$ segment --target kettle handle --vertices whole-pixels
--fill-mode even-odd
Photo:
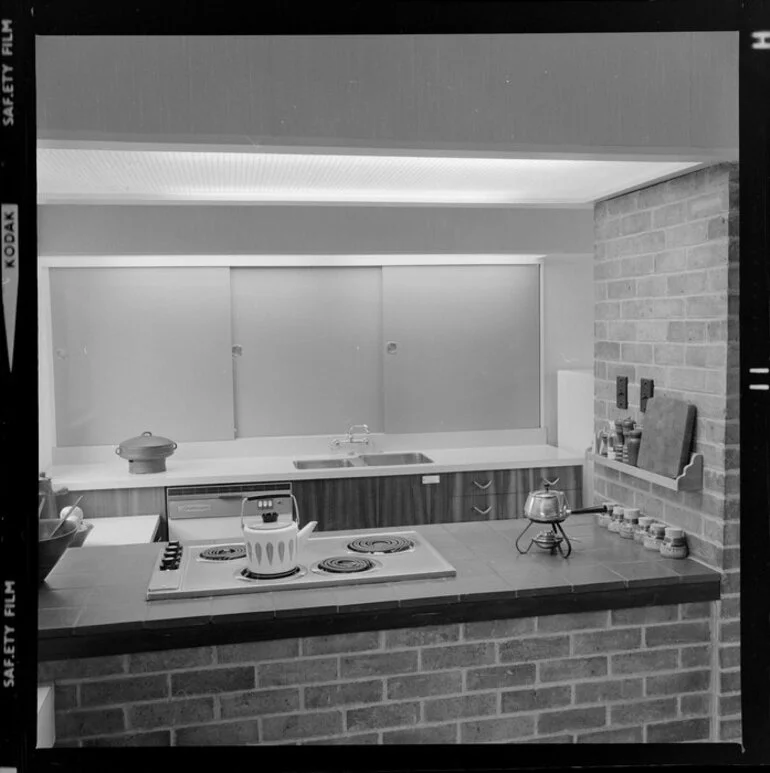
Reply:
[[[297,523],[299,529],[299,506],[295,496],[291,492],[289,495],[293,502],[292,515],[292,520]],[[241,522],[241,526],[243,529],[243,522],[245,511],[245,506],[246,502],[262,498],[260,494],[256,496],[248,497],[242,497],[240,518]]]

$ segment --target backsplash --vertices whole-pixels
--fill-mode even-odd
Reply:
[[[643,424],[644,414],[639,411],[640,378],[654,379],[656,395],[668,395],[694,404],[697,410],[693,449],[704,456],[703,489],[693,493],[672,491],[614,470],[596,465],[595,490],[598,500],[613,499],[624,505],[640,507],[644,514],[685,530],[692,556],[724,572],[718,637],[721,665],[725,644],[739,642],[739,475],[738,164],[719,164],[599,203],[595,209],[595,429],[606,428],[608,421],[629,415]],[[720,714],[731,717],[740,713],[739,696],[731,694],[737,685],[725,678],[720,681]],[[626,376],[629,382],[629,410],[615,408],[615,377]]]
[[[226,441],[194,442],[181,443],[174,454],[174,459],[211,459],[241,457],[266,457],[304,455],[343,455],[357,448],[345,446],[334,449],[330,444],[335,437],[345,437],[348,427],[343,425],[335,435],[319,435],[241,438]],[[455,432],[410,433],[406,434],[370,432],[368,451],[408,451],[443,448],[480,448],[514,446],[546,445],[546,430],[542,428],[528,429]],[[105,462],[113,462],[116,458],[113,446],[84,446],[80,447],[53,447],[53,463],[57,465],[83,464]]]

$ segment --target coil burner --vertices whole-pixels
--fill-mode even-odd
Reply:
[[[283,573],[273,574],[267,574],[255,573],[251,571],[246,567],[236,572],[236,578],[247,580],[276,580],[304,576],[308,570],[301,566],[297,566],[292,569]]]
[[[210,561],[226,561],[239,559],[246,557],[246,552],[245,545],[224,545],[214,546],[204,549],[199,555],[199,560]]]
[[[321,560],[316,566],[317,570],[332,573],[338,573],[345,574],[363,572],[373,569],[376,565],[374,560],[364,557],[346,557],[332,557]]]
[[[377,554],[389,554],[402,552],[413,550],[415,545],[413,540],[399,536],[393,535],[379,535],[375,536],[359,538],[354,540],[347,545],[349,550],[360,553]]]

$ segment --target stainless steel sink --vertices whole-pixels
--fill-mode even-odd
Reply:
[[[433,463],[433,460],[421,453],[413,453],[392,453],[366,454],[360,455],[360,459],[368,466],[390,465],[399,465],[420,464]]]
[[[293,465],[300,470],[317,469],[344,468],[356,466],[350,459],[342,458],[330,458],[328,459],[300,460],[294,460]]]

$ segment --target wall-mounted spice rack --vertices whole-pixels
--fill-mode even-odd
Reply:
[[[701,491],[703,484],[703,454],[693,453],[689,462],[677,478],[671,478],[657,474],[623,462],[610,459],[590,451],[587,456],[596,464],[607,467],[637,478],[671,490],[688,492]]]

